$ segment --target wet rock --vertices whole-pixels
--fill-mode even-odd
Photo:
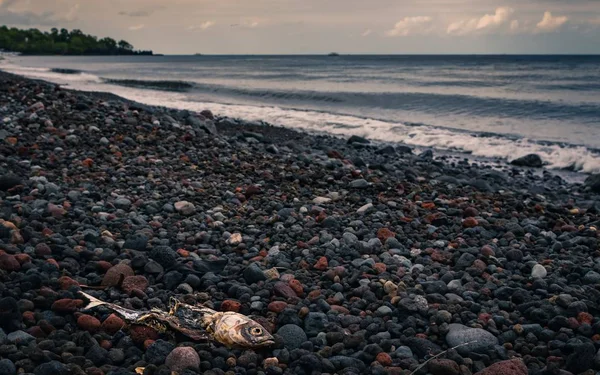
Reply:
[[[68,367],[58,361],[54,360],[49,362],[41,364],[35,368],[34,372],[33,370],[34,375],[46,375],[67,374],[69,373]]]
[[[522,166],[536,168],[540,168],[544,165],[540,156],[536,154],[528,154],[528,155],[518,158],[512,161],[511,164],[518,166]]]

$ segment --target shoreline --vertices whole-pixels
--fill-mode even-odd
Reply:
[[[359,137],[348,140],[269,125],[251,124],[228,118],[144,105],[110,94],[68,90],[49,83],[0,72],[0,355],[0,368],[28,373],[133,374],[141,366],[150,374],[170,373],[182,362],[194,369],[181,374],[249,375],[310,374],[409,374],[426,364],[417,374],[528,374],[559,368],[573,374],[600,368],[600,273],[599,262],[600,193],[589,186],[568,183],[544,170],[540,177],[531,170],[508,166],[500,170],[427,152],[417,155],[407,148],[377,145]],[[202,303],[218,311],[233,311],[252,316],[276,337],[275,347],[251,351],[193,342],[185,337],[164,335],[152,328],[129,325],[103,308],[82,312],[81,289],[102,300],[138,310],[167,309],[170,296],[192,303]],[[227,261],[224,270],[209,269],[211,260]],[[177,349],[188,354],[178,362],[168,358]],[[430,357],[457,346],[437,359]],[[89,291],[85,286],[105,287]]]

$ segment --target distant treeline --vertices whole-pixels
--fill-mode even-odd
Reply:
[[[152,51],[136,51],[131,44],[124,40],[118,41],[107,37],[99,39],[95,36],[85,34],[80,30],[77,29],[70,31],[63,29],[52,28],[50,32],[43,32],[37,29],[32,29],[24,30],[2,26],[0,29],[0,50],[16,52],[29,55],[152,55]]]

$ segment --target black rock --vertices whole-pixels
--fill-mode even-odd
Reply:
[[[576,345],[572,354],[567,357],[566,368],[573,373],[577,374],[585,371],[592,368],[596,351],[594,345],[591,343],[585,343]]]
[[[540,168],[543,166],[543,162],[540,156],[536,154],[529,154],[527,155],[516,159],[511,162],[511,164],[518,166],[523,166],[527,167]]]
[[[11,360],[7,359],[1,359],[0,362],[0,374],[3,375],[15,375],[17,374],[17,370],[15,365]]]
[[[584,186],[589,187],[593,192],[600,193],[600,174],[593,174],[589,176],[588,176],[584,183]]]
[[[68,374],[69,372],[68,368],[62,363],[54,360],[40,365],[33,371],[35,375],[51,375],[64,374]]]
[[[359,143],[360,144],[368,144],[371,142],[367,139],[359,136],[354,135],[350,137],[347,142],[349,144]]]
[[[0,177],[0,191],[6,191],[15,187],[22,184],[21,180],[18,176],[12,175],[3,175],[1,176]]]
[[[390,145],[388,145],[376,151],[376,154],[390,155],[394,155],[396,152],[396,151],[394,147]]]
[[[283,340],[284,347],[290,350],[296,349],[300,347],[302,343],[308,340],[307,336],[303,329],[296,325],[290,324],[286,324],[277,330],[277,335],[281,336]]]
[[[167,357],[175,347],[174,345],[169,342],[160,339],[157,340],[148,347],[145,354],[147,362],[152,364],[159,365],[164,363]]]
[[[263,271],[257,263],[252,263],[244,270],[243,275],[243,276],[245,280],[248,284],[258,283],[257,282],[266,280],[266,276],[265,276]]]
[[[326,313],[314,312],[309,312],[305,318],[304,322],[304,326],[306,334],[310,337],[315,336],[324,329],[325,325],[328,323],[328,319]]]
[[[177,262],[176,260],[178,256],[174,250],[169,247],[165,246],[157,246],[152,249],[150,253],[150,257],[165,268],[170,268],[174,266]]]
[[[396,148],[395,147],[397,153],[404,154],[412,154],[413,150],[410,147],[402,145],[397,145]]]
[[[10,297],[5,297],[0,300],[0,327],[5,329],[9,332],[14,331],[20,329],[21,325],[21,321],[22,317],[17,302],[14,298]]]
[[[146,235],[142,234],[135,234],[133,235],[128,237],[125,242],[123,246],[124,249],[130,249],[140,251],[145,251],[147,248],[147,246],[149,239]]]
[[[98,345],[93,345],[88,351],[86,354],[86,358],[93,362],[95,366],[100,366],[106,363],[107,363],[108,357],[108,351]]]

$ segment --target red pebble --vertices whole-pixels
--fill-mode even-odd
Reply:
[[[384,352],[382,352],[377,355],[376,360],[378,362],[384,367],[391,366],[392,362],[392,360],[389,354]]]
[[[278,313],[282,312],[288,305],[286,302],[280,301],[274,301],[268,304],[268,310],[273,312]]]
[[[123,328],[125,325],[125,323],[121,318],[114,314],[112,314],[107,318],[105,319],[101,326],[101,329],[105,332],[111,335],[113,335]]]
[[[96,318],[92,316],[83,314],[85,315],[78,316],[80,317],[77,320],[77,325],[81,328],[89,332],[94,333],[98,331],[101,325],[101,322]]]
[[[3,254],[1,255],[0,256],[0,269],[8,271],[18,271],[21,267],[20,263],[19,262],[15,257],[14,255],[8,254]]]
[[[377,234],[377,238],[383,243],[389,238],[391,238],[395,237],[395,233],[390,230],[387,228],[382,228],[378,230]]]
[[[237,301],[231,300],[224,300],[221,305],[221,311],[226,311],[239,312],[241,307],[241,303]]]
[[[467,217],[463,222],[463,227],[468,228],[476,227],[478,225],[478,221],[475,218],[471,217]]]
[[[63,313],[73,313],[77,311],[81,307],[85,304],[82,300],[68,299],[61,299],[54,302],[51,307],[52,311]]]
[[[71,278],[67,276],[63,276],[58,279],[59,286],[62,290],[66,290],[70,288],[72,286],[79,286],[79,283]]]
[[[296,279],[291,279],[289,283],[290,288],[299,296],[302,296],[304,292],[302,284]]]
[[[143,344],[147,340],[156,340],[159,336],[156,330],[152,328],[147,326],[135,325],[130,328],[129,331],[130,336],[134,342],[134,343],[139,344]]]
[[[315,263],[314,268],[321,271],[322,271],[326,270],[328,267],[328,261],[326,257],[322,257]]]
[[[149,285],[148,280],[143,276],[129,276],[124,278],[122,285],[122,288],[126,293],[131,294],[133,290],[139,290],[144,291]]]

